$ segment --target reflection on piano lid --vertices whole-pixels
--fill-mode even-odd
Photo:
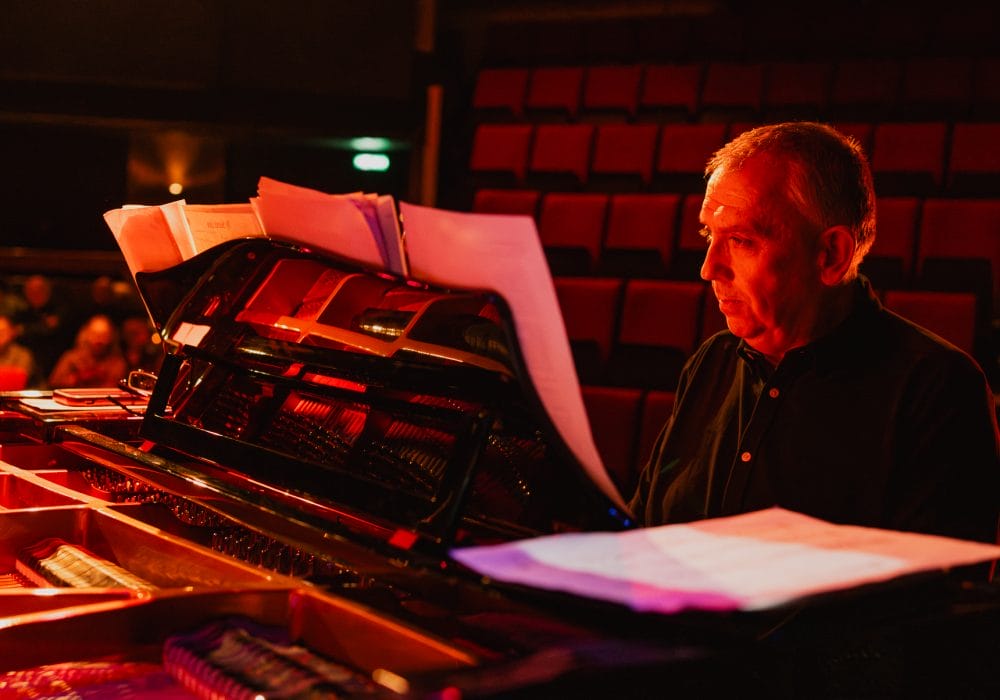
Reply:
[[[352,266],[284,243],[257,239],[227,243],[169,270],[136,274],[136,282],[169,349],[141,430],[154,450],[224,465],[229,474],[337,508],[356,517],[377,521],[387,531],[412,531],[420,544],[439,552],[455,543],[489,542],[542,533],[586,529],[621,529],[622,516],[586,475],[552,425],[524,368],[508,307],[498,294],[439,289]]]

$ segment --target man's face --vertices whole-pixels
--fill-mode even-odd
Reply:
[[[109,354],[114,340],[114,334],[112,326],[105,321],[92,321],[82,339],[84,345],[91,354],[96,357],[102,358]]]
[[[709,180],[700,216],[708,246],[701,272],[702,278],[710,282],[730,331],[776,363],[787,351],[810,341],[816,322],[822,286],[819,280],[818,260],[812,236],[806,235],[802,218],[787,200],[784,169],[769,159],[757,157],[748,160],[740,170],[717,169]]]

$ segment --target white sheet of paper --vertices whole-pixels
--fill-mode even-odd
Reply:
[[[452,212],[400,202],[400,208],[410,272],[413,278],[443,287],[476,290],[494,290],[502,295],[511,308],[525,363],[543,404],[564,441],[587,471],[593,481],[624,511],[626,506],[604,466],[593,439],[555,290],[533,220],[527,216],[506,216]]]
[[[127,206],[104,213],[104,218],[116,239],[128,267],[133,276],[139,271],[157,271],[183,262],[183,257],[160,207],[154,206]]]
[[[498,545],[452,550],[454,559],[482,574],[495,579],[619,603],[643,612],[672,613],[687,609],[720,610],[754,610],[776,606],[809,595],[846,589],[918,572],[976,563],[1000,557],[999,546],[934,536],[833,524],[776,507],[738,516],[612,533],[587,533],[547,536]]]

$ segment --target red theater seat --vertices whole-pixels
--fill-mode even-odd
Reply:
[[[827,115],[833,120],[850,121],[880,121],[890,118],[898,104],[902,69],[900,61],[891,59],[848,59],[841,62],[836,66]]]
[[[642,399],[639,432],[636,453],[636,461],[640,470],[649,460],[654,443],[671,415],[676,396],[672,391],[653,390],[647,392]],[[625,494],[627,500],[631,494]]]
[[[630,497],[635,488],[638,474],[635,468],[635,447],[639,416],[639,404],[642,391],[636,388],[597,386],[581,386],[582,395],[598,451],[611,477],[626,498]]]
[[[705,240],[700,234],[702,227],[699,220],[700,210],[704,199],[703,194],[688,194],[682,202],[675,249],[670,272],[670,276],[678,279],[689,280],[700,280],[700,271],[707,247]]]
[[[590,188],[605,191],[637,191],[647,186],[651,180],[658,133],[658,126],[651,124],[604,124],[597,127],[594,148],[594,152],[589,181]]]
[[[560,67],[535,67],[530,73],[525,104],[525,114],[533,121],[566,121],[575,119],[579,110],[584,73],[584,68],[580,66]]]
[[[528,78],[528,70],[524,68],[485,68],[478,72],[472,99],[473,116],[482,121],[518,120],[523,118]]]
[[[833,64],[825,62],[776,61],[767,66],[763,98],[763,110],[769,121],[797,118],[819,119],[824,116],[829,100],[833,71]]]
[[[605,227],[605,220],[609,195],[596,193],[547,193],[542,200],[539,222],[539,236],[548,257],[552,275],[588,275],[594,273],[601,251]]]
[[[980,327],[989,325],[998,289],[998,273],[1000,269],[1000,199],[961,200],[957,199],[928,199],[924,202],[918,238],[917,284],[920,288],[944,291],[961,291],[974,293],[979,303],[977,317]]]
[[[960,119],[968,116],[972,91],[973,62],[971,58],[948,57],[912,58],[905,62],[901,99],[904,116],[907,120],[926,119]]]
[[[536,218],[540,195],[540,191],[534,190],[481,189],[474,194],[473,211],[479,213],[526,215]]]
[[[595,126],[588,124],[542,124],[537,126],[528,165],[527,180],[544,190],[569,189],[578,189],[587,182],[589,171],[593,137]]]
[[[674,245],[674,238],[681,196],[677,194],[618,194],[611,197],[607,229],[601,259],[600,270],[602,274],[624,277],[664,277],[670,269]]]
[[[602,384],[614,339],[623,283],[621,279],[605,278],[555,277],[554,281],[557,295],[579,378],[582,383]]]
[[[522,182],[525,176],[533,127],[529,125],[513,124],[481,124],[475,129],[470,159],[470,174],[479,187],[512,187]]]
[[[638,106],[638,118],[659,121],[686,121],[696,115],[698,110],[698,99],[704,68],[702,64],[667,64],[646,66],[643,77]]]
[[[624,121],[633,119],[637,112],[639,96],[639,87],[643,68],[639,65],[606,65],[604,66],[592,66],[587,69],[584,80],[582,103],[580,117],[590,120],[608,120]]]
[[[1000,123],[956,123],[953,127],[951,151],[948,164],[947,183],[948,192],[955,195],[974,195],[979,196],[1000,195]]]
[[[915,197],[877,197],[877,232],[875,242],[861,266],[861,271],[868,276],[876,289],[905,288],[911,284],[916,242],[917,221],[920,212],[921,200]]]
[[[976,299],[972,293],[915,290],[890,290],[883,295],[886,307],[945,339],[971,355],[974,350],[976,331]]]
[[[674,390],[682,365],[695,347],[704,294],[704,283],[667,280],[631,280],[626,282],[617,341],[608,371],[610,384]]]
[[[654,176],[654,187],[660,191],[681,192],[690,192],[703,191],[705,183],[704,170],[708,159],[724,143],[727,129],[724,123],[711,123],[709,124],[666,124],[662,126]]]
[[[763,90],[763,64],[722,61],[708,63],[705,80],[701,95],[700,115],[702,120],[709,121],[755,120],[760,113]]]
[[[871,164],[877,192],[883,195],[932,195],[939,191],[943,183],[943,177],[946,139],[948,134],[948,125],[944,122],[927,122],[917,123],[892,122],[879,124],[875,128],[872,160]]]

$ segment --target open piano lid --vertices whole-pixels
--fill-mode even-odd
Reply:
[[[136,284],[169,350],[142,424],[141,435],[163,449],[222,467],[230,483],[258,486],[282,503],[320,503],[339,513],[330,527],[365,522],[363,529],[418,542],[438,553],[455,544],[482,543],[566,530],[622,528],[624,520],[612,501],[590,480],[553,426],[524,367],[509,308],[497,293],[446,290],[379,273],[270,238],[228,241],[168,270],[136,274]]]

